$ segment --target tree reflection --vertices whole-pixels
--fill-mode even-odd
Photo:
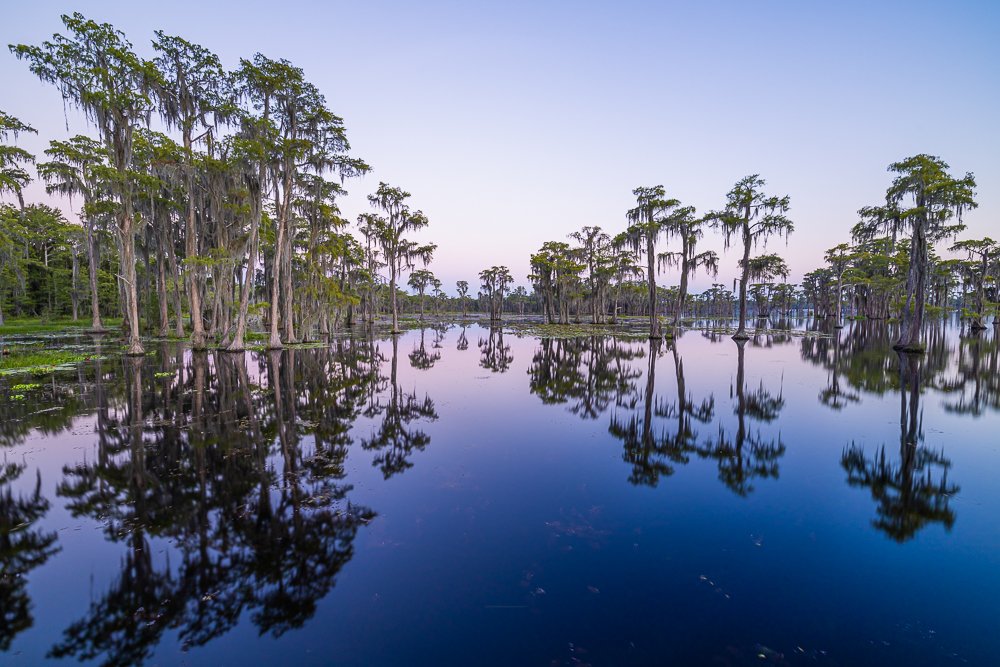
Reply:
[[[890,324],[880,321],[864,320],[852,323],[843,334],[834,329],[828,335],[803,337],[801,343],[801,355],[803,359],[827,369],[829,373],[829,384],[820,392],[819,401],[833,409],[840,410],[851,404],[860,402],[862,393],[881,395],[898,390],[898,375],[894,369],[896,358],[892,345],[898,334]],[[939,324],[928,330],[928,343],[922,380],[928,384],[948,367],[950,352],[944,331]]]
[[[44,564],[58,550],[56,533],[35,526],[49,510],[50,502],[41,495],[41,475],[37,474],[34,489],[29,493],[15,495],[12,486],[26,468],[23,464],[5,463],[0,468],[0,651],[9,651],[15,636],[34,625],[31,611],[32,603],[27,589],[29,573]]]
[[[81,660],[92,660],[105,654],[105,665],[124,665],[140,663],[148,659],[152,647],[159,639],[166,626],[160,619],[176,616],[178,601],[173,595],[174,582],[170,570],[154,565],[147,533],[158,534],[173,519],[158,469],[163,459],[154,455],[149,461],[143,439],[142,358],[128,357],[121,360],[126,386],[126,406],[120,416],[109,416],[99,435],[97,461],[63,469],[65,478],[56,493],[69,499],[68,507],[75,517],[88,516],[104,520],[109,539],[127,544],[119,577],[103,597],[92,604],[86,617],[74,623],[65,631],[63,640],[51,649],[50,657],[76,657]]]
[[[505,373],[510,367],[514,359],[512,355],[510,346],[504,344],[502,327],[491,327],[487,338],[480,338],[478,345],[481,351],[480,366],[495,373]]]
[[[421,451],[430,443],[430,436],[420,429],[410,425],[417,420],[434,421],[438,416],[433,402],[427,394],[421,400],[414,391],[406,392],[400,387],[397,374],[398,338],[394,336],[391,343],[392,349],[389,384],[381,394],[371,402],[365,414],[370,417],[381,417],[381,422],[376,430],[367,438],[362,440],[362,448],[376,452],[373,464],[381,470],[386,479],[413,466],[410,457],[414,451]]]
[[[988,410],[1000,410],[1000,348],[996,339],[987,340],[981,330],[971,335],[962,338],[959,343],[955,369],[953,375],[939,379],[936,384],[937,388],[949,396],[944,405],[945,410],[954,414],[980,416]]]
[[[677,392],[675,400],[671,403],[656,394],[655,383],[656,360],[660,355],[660,340],[650,340],[647,358],[646,385],[640,396],[619,404],[627,410],[624,417],[616,411],[611,417],[609,432],[615,437],[623,441],[623,459],[633,467],[628,481],[634,485],[656,486],[661,477],[673,475],[675,465],[688,463],[690,454],[698,452],[697,439],[698,435],[693,426],[694,422],[709,423],[714,415],[714,396],[696,403],[687,390],[683,364],[675,342],[671,347],[674,364]],[[639,405],[643,406],[641,412],[636,409]]]
[[[785,403],[782,394],[775,395],[766,390],[762,381],[756,390],[749,390],[745,382],[745,341],[736,341],[738,356],[736,382],[730,393],[735,394],[737,423],[735,433],[729,437],[724,427],[720,425],[717,437],[703,445],[699,451],[700,455],[717,460],[719,478],[731,491],[744,497],[754,490],[753,481],[757,479],[777,478],[779,472],[778,461],[785,452],[785,447],[779,434],[777,438],[768,439],[762,436],[759,429],[753,430],[747,422],[769,423],[776,420]]]
[[[892,461],[884,445],[869,459],[862,448],[853,443],[843,452],[841,463],[848,476],[850,486],[868,488],[877,505],[874,526],[898,542],[904,542],[914,537],[919,530],[931,523],[941,523],[949,530],[954,523],[955,515],[949,506],[949,499],[959,491],[959,487],[948,482],[948,471],[952,463],[940,452],[934,452],[923,447],[922,411],[920,405],[922,360],[917,355],[897,353],[899,366],[900,408],[900,451],[898,464]]]
[[[860,402],[860,393],[850,390],[850,385],[845,386],[843,379],[845,372],[845,363],[843,351],[846,344],[841,335],[842,329],[833,328],[831,335],[820,337],[804,337],[802,341],[802,357],[826,368],[828,372],[827,386],[821,389],[818,398],[822,404],[834,410],[839,411],[851,404]],[[849,353],[848,359],[852,358]]]
[[[565,339],[542,338],[528,370],[530,391],[547,404],[569,403],[569,410],[585,419],[594,419],[601,415],[614,403],[635,392],[634,381],[641,376],[641,372],[633,368],[629,362],[645,355],[645,350],[614,338],[596,336]]]
[[[776,346],[785,345],[792,342],[792,338],[787,329],[773,328],[766,328],[758,326],[754,329],[750,338],[750,346],[760,348],[772,348]]]
[[[425,341],[425,328],[421,326],[420,331],[419,343],[415,344],[413,351],[409,353],[409,359],[412,367],[421,370],[427,370],[433,367],[437,361],[441,359],[441,353],[437,351],[428,352]],[[441,347],[439,343],[432,349]]]
[[[111,666],[146,662],[165,629],[175,628],[184,647],[201,645],[230,630],[246,612],[260,632],[278,636],[305,623],[315,613],[316,605],[334,586],[337,574],[353,554],[353,542],[358,530],[375,516],[373,511],[349,501],[350,486],[343,482],[352,422],[361,413],[378,377],[379,364],[369,344],[337,341],[334,347],[302,354],[292,350],[259,356],[254,374],[247,369],[247,354],[159,353],[166,370],[153,374],[143,358],[122,360],[126,378],[125,403],[120,410],[103,403],[96,460],[65,468],[65,480],[58,489],[73,514],[103,521],[108,538],[127,546],[118,576],[82,618],[66,629],[62,640],[51,649],[50,656],[100,660]],[[176,546],[174,558],[156,557],[167,539]],[[154,385],[144,392],[143,376]]]

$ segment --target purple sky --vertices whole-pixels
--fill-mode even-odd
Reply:
[[[823,250],[848,239],[858,207],[882,201],[891,162],[922,151],[943,157],[957,173],[976,173],[980,208],[967,216],[968,238],[1000,234],[998,218],[1000,64],[1000,2],[807,2],[592,3],[326,2],[242,3],[236,12],[228,4],[181,1],[166,3],[66,2],[20,3],[3,9],[0,43],[39,43],[61,28],[58,14],[76,11],[124,30],[140,53],[149,57],[155,28],[214,49],[228,68],[256,52],[293,61],[324,92],[332,109],[345,118],[354,153],[375,167],[371,176],[350,182],[342,208],[351,220],[368,207],[365,197],[382,180],[407,189],[432,223],[421,238],[439,243],[432,269],[453,293],[455,279],[477,284],[480,268],[506,263],[521,284],[527,284],[528,256],[546,240],[561,240],[584,225],[599,225],[612,234],[622,230],[635,186],[664,184],[669,194],[704,211],[720,207],[731,184],[748,173],[761,173],[773,194],[790,194],[796,231],[786,246],[780,239],[768,247],[787,258],[794,281],[821,263]],[[66,117],[57,90],[36,80],[6,49],[0,56],[0,108],[37,127],[39,136],[23,138],[19,145],[40,154],[49,140],[92,130],[72,112]],[[718,282],[732,283],[738,255],[724,254]],[[43,199],[45,191],[36,183],[26,193],[29,200]],[[721,238],[710,234],[704,245],[722,250]],[[713,282],[700,276],[692,287],[698,291]],[[676,284],[676,273],[667,272],[660,282]]]

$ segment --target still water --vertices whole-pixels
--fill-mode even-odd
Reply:
[[[851,325],[831,337],[762,331],[743,346],[710,331],[689,330],[673,344],[610,338],[542,339],[478,327],[440,326],[389,338],[346,337],[319,348],[268,352],[194,354],[175,344],[151,344],[148,357],[132,361],[107,352],[118,344],[81,339],[45,341],[95,346],[95,359],[41,378],[0,377],[0,664],[297,665],[994,665],[1000,662],[1000,371],[995,329],[974,337],[954,326],[934,325],[925,357],[901,357],[890,351],[892,331],[872,323]]]

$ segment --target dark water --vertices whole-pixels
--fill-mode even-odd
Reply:
[[[0,664],[31,665],[46,661],[180,665],[663,665],[1000,665],[1000,363],[993,329],[978,337],[935,325],[925,358],[900,357],[890,351],[891,331],[871,324],[850,326],[834,338],[762,334],[740,347],[726,337],[690,330],[672,345],[605,338],[542,340],[470,326],[411,332],[393,340],[341,339],[324,348],[240,355],[201,354],[163,343],[141,361],[108,356],[41,379],[0,377]],[[41,382],[12,401],[14,383]]]

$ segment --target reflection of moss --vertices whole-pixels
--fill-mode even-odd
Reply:
[[[66,350],[50,350],[28,351],[15,349],[8,355],[0,357],[0,376],[18,373],[25,373],[42,374],[50,372],[61,366],[72,365],[92,358],[92,355]]]

